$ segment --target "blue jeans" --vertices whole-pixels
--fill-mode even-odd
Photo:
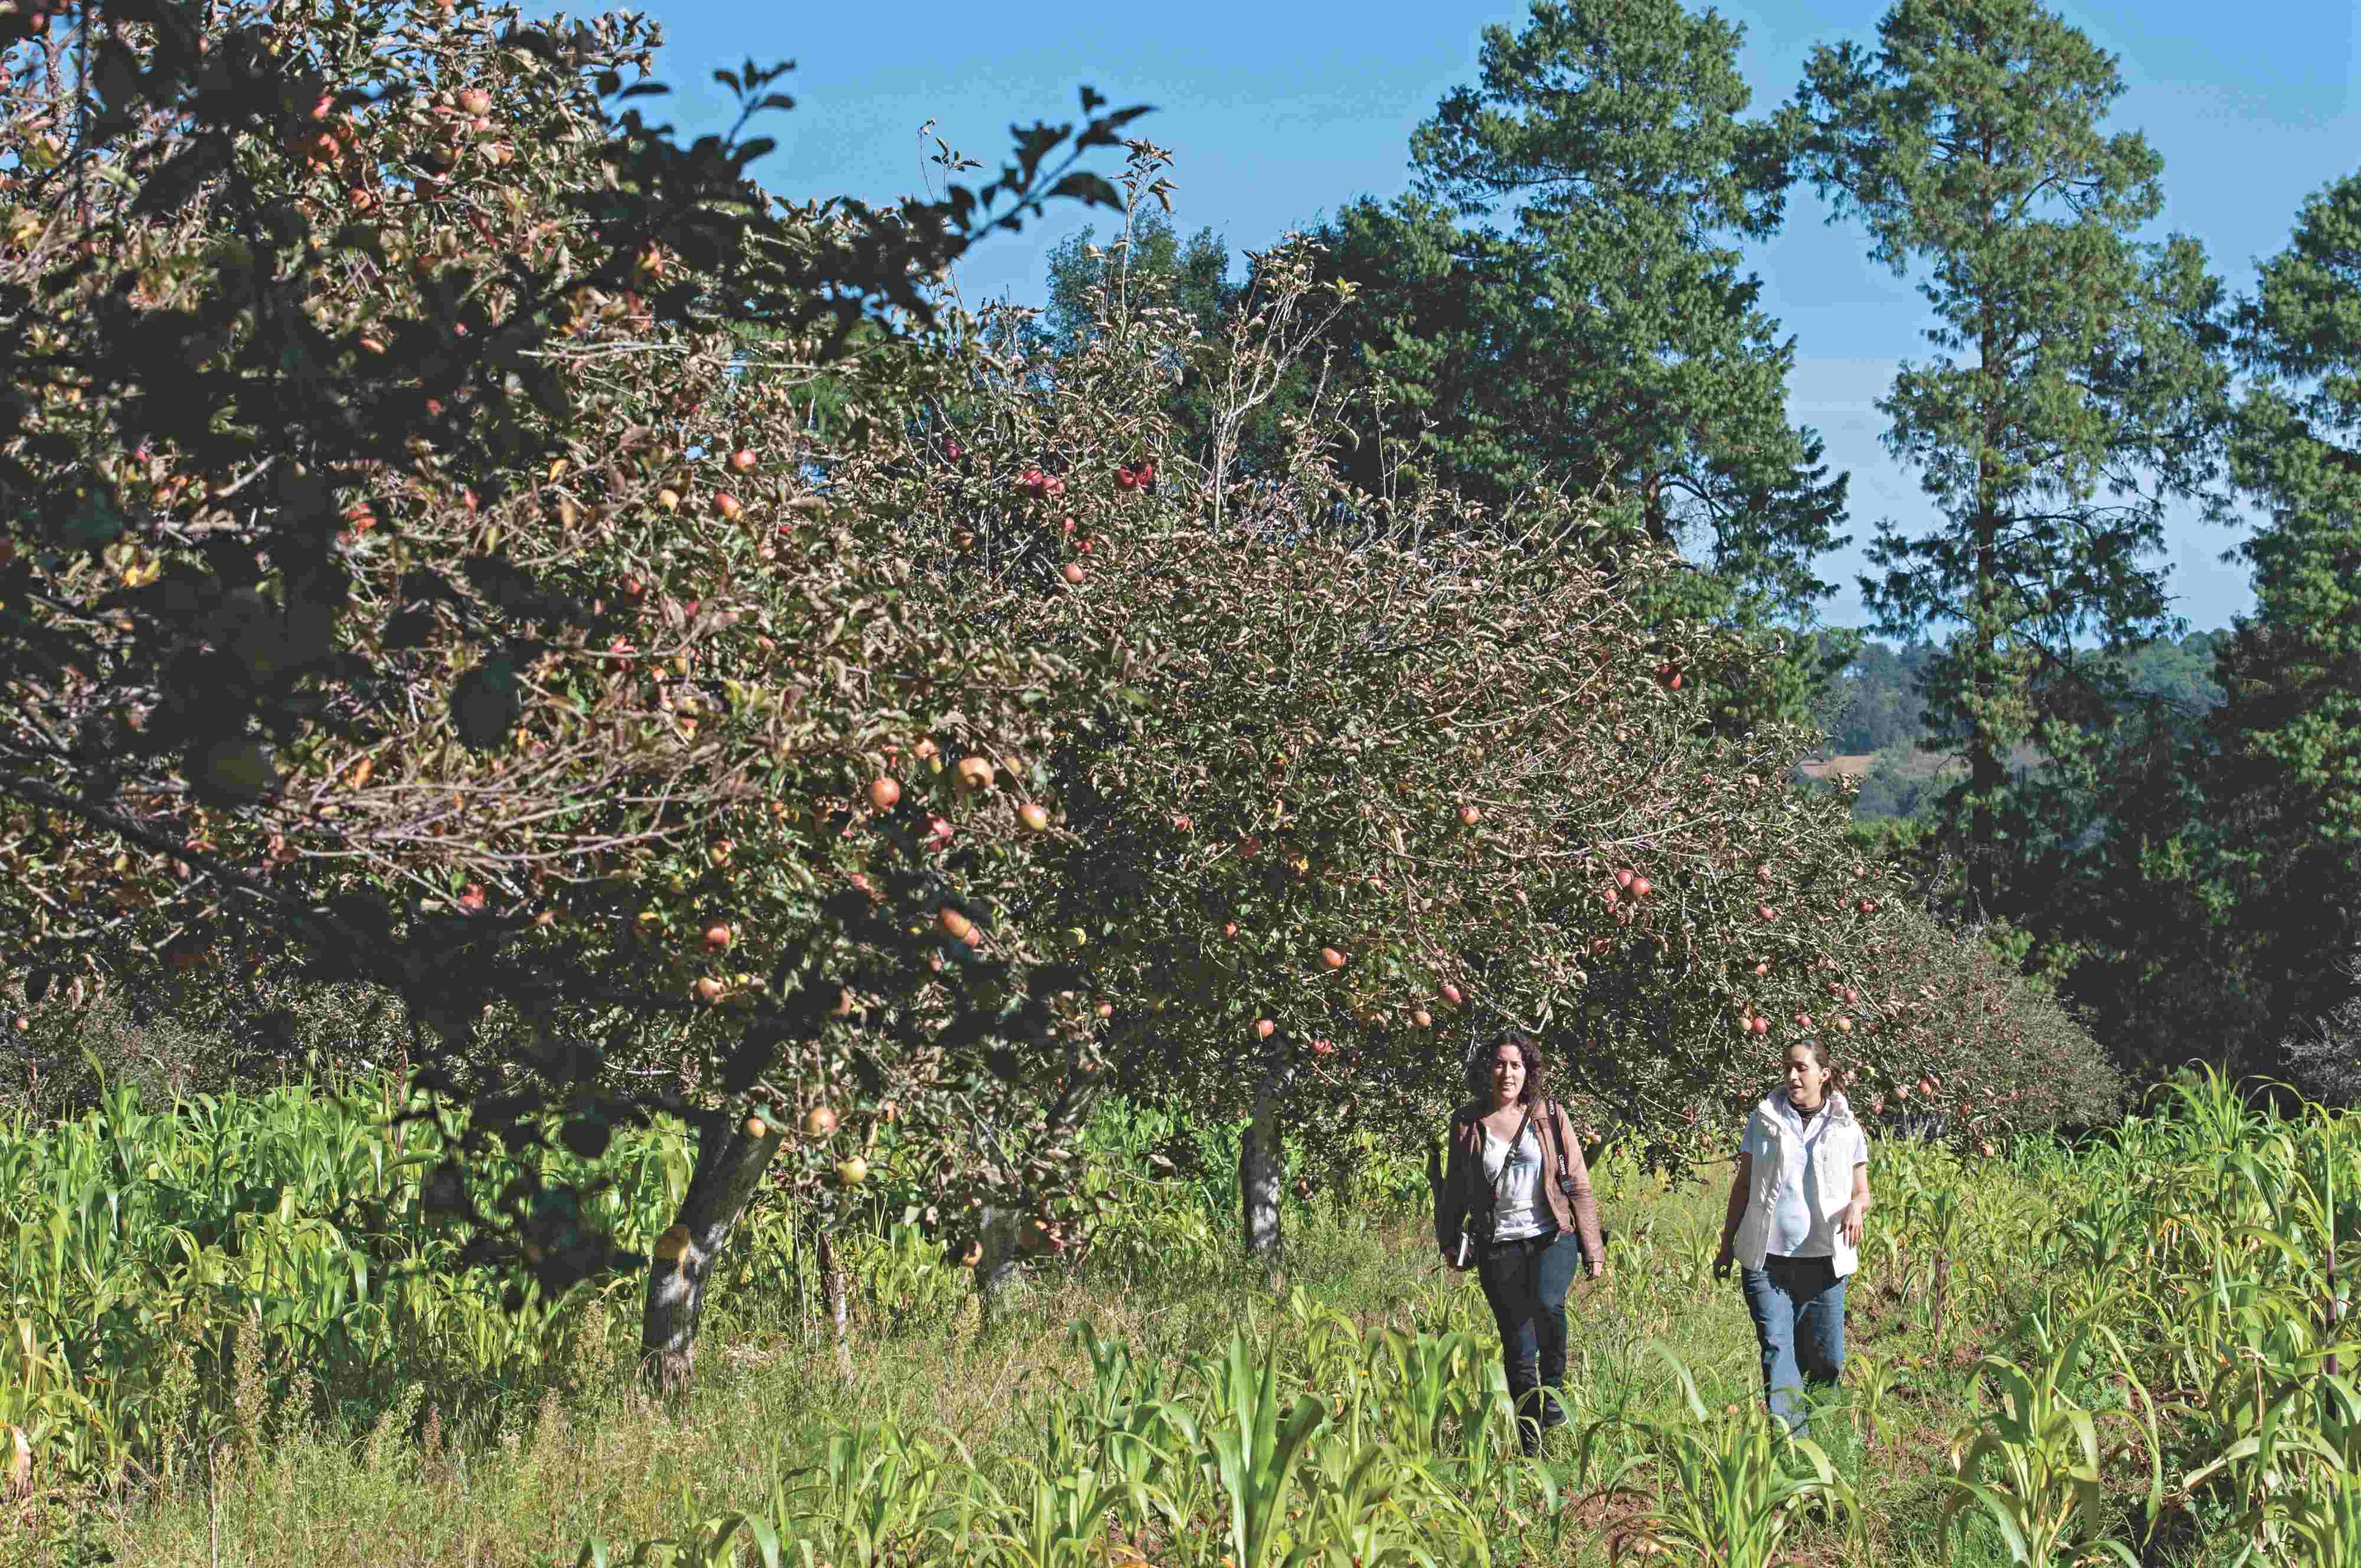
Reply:
[[[1579,1238],[1574,1232],[1551,1232],[1536,1237],[1488,1246],[1478,1259],[1478,1277],[1500,1334],[1507,1383],[1529,1443],[1543,1425],[1557,1425],[1564,1418],[1554,1395],[1562,1387],[1566,1355],[1567,1328],[1564,1304],[1584,1257]]]
[[[1744,1295],[1756,1331],[1769,1407],[1798,1435],[1806,1427],[1806,1412],[1796,1392],[1807,1382],[1819,1388],[1835,1385],[1844,1359],[1845,1280],[1835,1274],[1832,1259],[1769,1255],[1763,1268],[1742,1268]]]

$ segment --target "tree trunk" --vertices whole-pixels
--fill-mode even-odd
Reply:
[[[1020,1215],[1016,1209],[1005,1206],[987,1206],[982,1211],[979,1242],[983,1252],[973,1271],[983,1326],[990,1329],[1003,1320],[1020,1293],[1021,1280],[1018,1270],[1022,1256],[1017,1243]]]
[[[832,1234],[824,1228],[817,1232],[816,1258],[821,1275],[824,1296],[832,1330],[836,1363],[840,1376],[850,1382],[853,1369],[849,1340],[847,1287],[845,1274],[836,1254]]]
[[[1997,646],[1998,601],[2002,589],[1999,553],[1999,490],[1993,454],[2001,449],[2000,433],[1987,425],[1985,450],[1978,456],[1977,509],[1972,522],[1974,578],[1969,617],[1973,641],[1972,697],[1968,750],[1971,806],[1965,877],[1971,920],[1983,920],[1994,905],[1998,883],[1996,798],[2004,772],[1993,726],[2001,695]],[[1996,384],[2000,348],[1996,334],[1988,323],[1980,336],[1980,358],[1987,387],[1985,397],[1988,420],[1997,411],[2003,395]]]
[[[719,1113],[697,1128],[697,1161],[672,1226],[657,1243],[648,1273],[642,1324],[642,1371],[658,1391],[674,1392],[685,1387],[693,1374],[696,1334],[703,1303],[705,1278],[785,1137],[782,1128],[751,1119],[741,1124]]]
[[[1276,1063],[1267,1070],[1257,1089],[1255,1108],[1241,1145],[1239,1172],[1244,1244],[1248,1254],[1268,1263],[1273,1289],[1279,1288],[1283,1245],[1280,1207],[1284,1179],[1284,1155],[1279,1124],[1279,1104],[1284,1086],[1284,1068]]]

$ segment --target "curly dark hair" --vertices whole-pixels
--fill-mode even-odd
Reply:
[[[1513,1046],[1518,1049],[1526,1071],[1519,1103],[1530,1106],[1540,1102],[1547,1094],[1548,1059],[1537,1039],[1521,1030],[1509,1030],[1493,1037],[1470,1058],[1467,1068],[1467,1082],[1470,1092],[1478,1100],[1488,1099],[1490,1092],[1490,1069],[1501,1046]]]

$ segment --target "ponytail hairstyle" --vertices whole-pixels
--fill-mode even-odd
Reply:
[[[1817,1036],[1808,1036],[1790,1042],[1785,1048],[1790,1050],[1799,1046],[1806,1048],[1818,1067],[1830,1077],[1824,1092],[1831,1113],[1840,1112],[1839,1122],[1851,1120],[1849,1098],[1844,1095],[1843,1083],[1847,1075],[1837,1069],[1831,1051],[1825,1039]],[[1837,1102],[1841,1098],[1843,1102],[1840,1107]]]

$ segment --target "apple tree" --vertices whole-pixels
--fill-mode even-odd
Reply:
[[[772,68],[718,72],[745,111],[730,133],[684,142],[641,115],[657,34],[631,15],[543,25],[475,3],[125,0],[14,8],[0,25],[0,927],[27,1005],[70,1007],[107,977],[284,962],[398,998],[409,1022],[414,1084],[463,1154],[428,1179],[427,1201],[468,1232],[466,1256],[550,1296],[613,1267],[647,1267],[646,1353],[661,1380],[688,1376],[706,1269],[759,1187],[782,1186],[824,1226],[846,1189],[885,1181],[953,1233],[1000,1192],[1057,1190],[1096,1079],[1097,1046],[1067,980],[1015,916],[1033,857],[1027,803],[1046,784],[1054,710],[1097,678],[1079,662],[977,630],[917,595],[892,531],[838,494],[863,481],[857,455],[822,466],[797,434],[796,381],[927,330],[930,280],[976,239],[1057,200],[1106,201],[1112,189],[1077,163],[1129,119],[1084,89],[1082,123],[1024,129],[997,179],[887,210],[771,197],[746,172],[771,144],[745,126],[789,104]],[[697,1167],[675,1224],[638,1258],[537,1157],[548,1146],[595,1161],[619,1124],[664,1115],[692,1130]],[[861,398],[890,404],[909,356],[878,353]]]
[[[1043,362],[1024,357],[1025,333],[972,330],[941,362],[943,390],[906,422],[898,482],[869,492],[903,521],[930,585],[1027,642],[1090,653],[1120,672],[1119,690],[1071,714],[1051,762],[1062,809],[1032,924],[1066,928],[1129,1092],[1245,1120],[1247,1243],[1277,1245],[1281,1125],[1342,1159],[1360,1132],[1423,1133],[1463,1093],[1467,1036],[1514,1023],[1553,1037],[1579,1118],[1635,1132],[1662,1160],[1694,1153],[1702,1114],[1749,1102],[1773,1072],[1776,1032],[1824,1031],[1871,1084],[1949,1078],[1966,1040],[1927,1025],[1963,1015],[1973,981],[1890,872],[1858,858],[1839,803],[1813,801],[1785,782],[1816,738],[1795,729],[1718,734],[1693,674],[1769,654],[1727,630],[1643,620],[1631,583],[1676,567],[1662,554],[1633,554],[1605,568],[1584,506],[1538,491],[1491,513],[1398,477],[1372,495],[1337,479],[1334,425],[1300,418],[1283,483],[1232,484],[1218,432],[1282,378],[1319,365],[1325,313],[1316,251],[1294,246],[1256,259],[1256,284],[1228,333],[1208,342],[1166,305],[1112,307],[1078,353]],[[1162,387],[1184,373],[1227,394],[1194,446],[1163,419]],[[2039,999],[2019,999],[2070,1054],[2090,1047]],[[1134,144],[1133,203],[1158,165],[1159,149]]]

